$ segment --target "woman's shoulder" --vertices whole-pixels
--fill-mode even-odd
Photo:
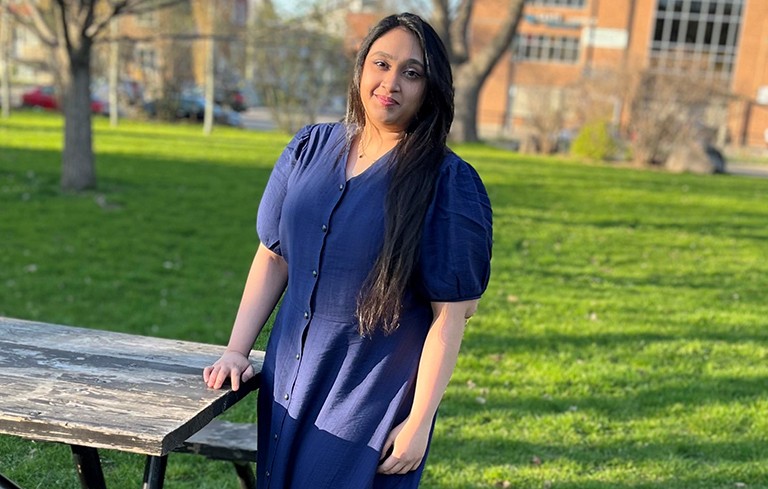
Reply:
[[[336,138],[342,135],[346,134],[346,128],[344,124],[340,122],[325,122],[323,123],[316,123],[307,125],[301,128],[296,134],[296,138],[307,140],[313,139],[319,141],[326,141],[332,138]]]
[[[335,123],[321,123],[306,125],[297,132],[293,139],[294,154],[297,160],[301,158],[305,163],[313,160],[317,157],[329,152],[337,153],[342,150],[346,143],[346,128],[343,123],[337,122]]]
[[[438,179],[438,186],[455,186],[464,187],[467,185],[471,185],[480,189],[485,192],[484,186],[480,176],[476,169],[468,162],[448,148],[441,164]]]

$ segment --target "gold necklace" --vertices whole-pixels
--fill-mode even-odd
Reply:
[[[361,132],[358,147],[358,159],[362,159],[365,155],[365,150],[363,146],[363,136]]]

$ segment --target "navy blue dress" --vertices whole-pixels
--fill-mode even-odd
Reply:
[[[383,476],[376,473],[382,447],[390,430],[407,417],[412,403],[419,357],[432,320],[431,301],[447,302],[476,299],[484,292],[490,273],[491,233],[491,207],[484,187],[475,170],[453,153],[447,156],[441,168],[434,199],[426,215],[420,262],[412,286],[405,292],[399,329],[389,335],[360,336],[355,315],[356,299],[379,252],[384,232],[385,196],[389,179],[386,156],[362,173],[346,181],[345,170],[347,151],[344,125],[320,124],[299,131],[276,162],[259,207],[257,229],[262,244],[284,257],[288,265],[288,285],[268,342],[258,403],[258,487],[262,489],[326,489],[417,488],[424,465],[406,475]]]

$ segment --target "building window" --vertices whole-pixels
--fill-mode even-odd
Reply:
[[[140,66],[142,70],[147,71],[152,71],[156,70],[158,66],[157,59],[157,55],[155,49],[151,47],[137,47],[136,52],[136,57]]]
[[[514,58],[518,61],[536,61],[549,62],[572,63],[578,62],[580,50],[579,51],[580,38],[576,37],[524,34],[518,34],[515,39],[513,46]]]
[[[154,27],[158,26],[158,16],[156,11],[148,11],[137,14],[136,18],[138,26],[147,27]]]
[[[659,71],[669,73],[687,73],[696,72],[704,75],[710,79],[729,80],[734,67],[745,0],[658,0],[650,53],[651,66]]]
[[[349,4],[350,11],[355,12],[376,11],[380,10],[381,5],[379,0],[355,0]]]
[[[552,6],[559,7],[580,8],[584,8],[586,0],[529,0],[529,5],[540,6]]]

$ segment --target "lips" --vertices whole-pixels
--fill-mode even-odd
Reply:
[[[390,97],[381,95],[374,94],[379,103],[385,107],[389,107],[393,106],[397,104],[396,100]]]

